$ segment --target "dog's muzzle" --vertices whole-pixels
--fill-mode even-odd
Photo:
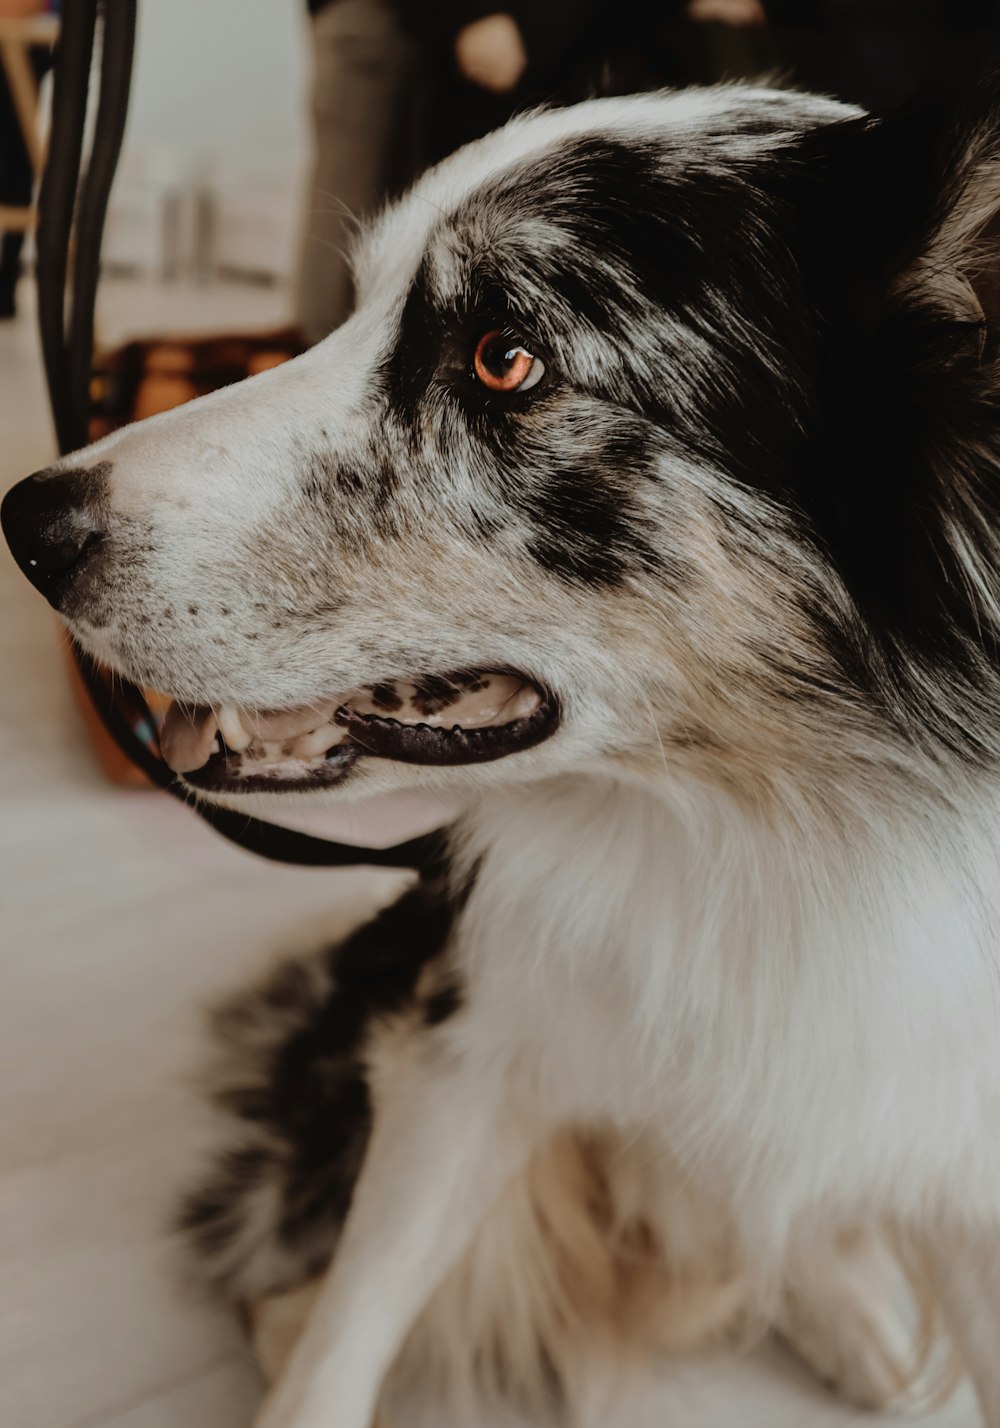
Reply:
[[[518,671],[486,668],[443,674],[415,674],[328,693],[303,706],[279,710],[173,701],[158,736],[165,764],[186,784],[208,794],[326,788],[342,782],[360,760],[374,758],[439,767],[488,762],[531,748],[549,738],[560,722],[559,702],[537,680]],[[7,495],[0,509],[3,531],[21,570],[57,611],[71,618],[102,580],[102,550],[111,546],[100,512],[106,508],[104,485],[108,467],[101,464],[88,470],[39,472],[19,483]]]

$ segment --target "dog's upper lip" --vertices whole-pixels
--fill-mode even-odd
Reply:
[[[168,711],[160,735],[163,758],[176,773],[191,774],[205,767],[215,754],[226,753],[234,776],[244,778],[294,762],[305,763],[330,758],[339,746],[351,745],[360,753],[418,763],[457,764],[493,759],[540,741],[554,728],[554,704],[534,682],[516,673],[477,671],[403,681],[387,680],[288,709],[273,711],[250,710],[230,704],[191,707],[174,702]]]

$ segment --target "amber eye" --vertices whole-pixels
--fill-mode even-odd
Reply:
[[[535,385],[544,374],[545,368],[543,363],[507,333],[496,329],[484,335],[477,344],[473,364],[476,377],[491,391],[505,393],[527,390]]]

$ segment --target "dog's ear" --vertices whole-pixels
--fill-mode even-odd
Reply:
[[[819,370],[817,432],[802,499],[860,606],[886,629],[939,650],[952,648],[956,629],[968,634],[970,648],[981,646],[984,631],[995,630],[1000,559],[993,534],[1000,529],[1000,421],[1000,68],[970,74],[955,70],[890,119],[847,119],[807,138],[793,202],[801,267],[815,304]]]
[[[874,329],[903,315],[936,318],[941,340],[984,358],[1000,348],[1000,65],[971,72],[966,64],[944,72],[897,114],[887,119],[849,122],[819,137],[818,203],[812,211],[828,265],[841,278],[840,296],[860,326]]]

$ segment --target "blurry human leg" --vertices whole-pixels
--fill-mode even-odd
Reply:
[[[33,165],[6,69],[0,64],[0,205],[20,209],[31,205],[35,177]],[[15,290],[20,271],[20,262],[24,239],[24,230],[11,230],[0,235],[0,318],[14,316]],[[45,46],[33,46],[27,55],[36,84],[51,63],[50,51]]]
[[[391,0],[333,0],[311,21],[314,60],[313,105],[316,150],[308,200],[298,278],[296,308],[299,324],[310,342],[318,341],[347,317],[353,304],[352,280],[346,256],[358,219],[378,208],[389,193],[412,175],[413,137],[411,125],[418,68],[416,46],[402,30]]]
[[[20,209],[30,204],[32,195],[33,171],[6,75],[0,67],[0,204]],[[0,317],[13,316],[15,287],[20,270],[20,257],[24,239],[24,232],[11,230],[0,237]]]

